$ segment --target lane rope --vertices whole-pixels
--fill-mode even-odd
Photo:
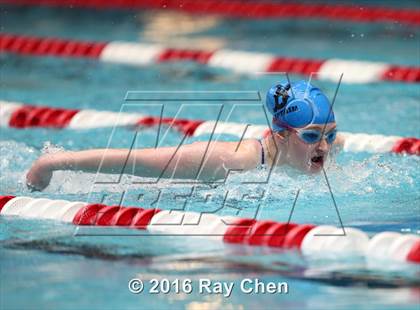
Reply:
[[[281,223],[273,221],[218,216],[213,214],[152,209],[145,209],[137,207],[109,206],[102,204],[92,204],[62,200],[52,200],[44,198],[38,198],[7,196],[0,196],[0,215],[5,216],[19,216],[17,217],[55,220],[81,226],[118,226],[135,229],[144,229],[154,233],[159,233],[167,235],[193,235],[205,238],[217,239],[225,243],[255,246],[262,246],[298,250],[306,257],[347,258],[352,255],[365,257],[367,261],[381,261],[406,262],[420,264],[420,236],[412,234],[403,234],[395,232],[382,232],[370,238],[365,232],[355,228],[345,228],[345,235],[342,228],[326,225],[315,226],[311,224]]]
[[[280,3],[264,1],[213,0],[202,0],[198,1],[192,0],[124,0],[113,1],[91,0],[1,0],[0,3],[7,4],[20,5],[53,6],[66,8],[71,7],[105,9],[117,8],[124,9],[159,9],[183,11],[192,14],[212,14],[235,18],[258,19],[323,19],[337,21],[366,22],[364,23],[380,22],[401,23],[411,25],[420,25],[420,10],[413,8],[402,9],[383,6],[370,6],[360,5],[300,3],[294,2]]]
[[[187,136],[198,136],[212,134],[227,134],[250,139],[259,139],[270,134],[270,127],[262,125],[253,125],[230,122],[222,122],[169,118],[163,118],[133,113],[87,110],[81,110],[57,108],[42,106],[37,106],[14,102],[0,101],[0,126],[16,128],[29,128],[33,127],[54,128],[85,129],[112,127],[128,127],[132,128],[147,127],[158,127],[164,125]],[[404,154],[420,155],[420,139],[413,137],[388,136],[359,133],[339,132],[344,141],[343,150],[349,152],[384,153],[388,152]]]
[[[343,73],[343,83],[366,83],[384,81],[415,83],[420,82],[420,67],[412,66],[402,66],[378,62],[338,59],[330,59],[322,60],[285,57],[264,53],[240,51],[225,49],[210,51],[186,48],[170,48],[155,44],[113,41],[109,42],[91,42],[54,38],[50,38],[0,33],[0,52],[4,52],[23,55],[40,56],[90,58],[105,62],[117,63],[138,66],[169,62],[190,61],[213,67],[221,68],[243,74],[259,74],[266,72],[289,73],[310,76],[318,79],[338,81]]]

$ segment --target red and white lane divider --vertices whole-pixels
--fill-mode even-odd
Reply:
[[[176,61],[193,61],[212,67],[222,68],[245,74],[258,74],[262,72],[284,72],[312,76],[315,78],[338,81],[343,73],[343,82],[354,83],[366,83],[384,80],[404,82],[420,82],[420,67],[410,66],[401,66],[384,63],[364,61],[337,59],[319,60],[284,57],[263,53],[239,51],[224,49],[212,51],[190,49],[170,48],[154,44],[127,42],[89,42],[52,38],[47,38],[0,33],[0,52],[5,52],[25,55],[42,56],[94,58],[106,62],[119,63],[133,65],[146,65],[163,62]]]
[[[268,19],[280,19],[284,18],[301,19],[320,19],[359,22],[396,22],[415,25],[420,25],[420,11],[417,9],[400,9],[388,7],[366,6],[320,4],[302,3],[280,3],[265,1],[211,0],[124,0],[113,1],[93,0],[1,0],[0,3],[5,3],[17,5],[40,5],[64,7],[74,7],[104,9],[109,8],[134,9],[169,9],[198,14],[216,14],[229,17]]]
[[[146,229],[151,232],[178,235],[195,235],[220,239],[226,243],[273,247],[287,249],[299,249],[305,256],[338,257],[344,257],[350,255],[364,256],[368,259],[380,260],[387,259],[400,262],[410,262],[420,264],[420,237],[412,234],[403,234],[392,232],[379,233],[372,238],[362,231],[354,228],[345,228],[345,236],[342,228],[325,225],[317,226],[309,224],[281,223],[272,221],[248,219],[232,217],[221,217],[213,214],[173,211],[154,209],[145,209],[136,207],[109,206],[101,204],[89,204],[82,202],[73,202],[62,200],[53,200],[42,198],[36,199],[28,197],[0,196],[0,214],[4,216],[16,216],[30,218],[54,220],[71,223],[75,225],[104,226],[122,226],[126,228],[141,229]]]
[[[254,125],[226,122],[207,121],[169,118],[162,118],[133,113],[124,113],[89,110],[78,110],[26,105],[22,103],[0,101],[0,126],[6,127],[23,128],[34,127],[84,129],[119,126],[152,127],[162,125],[166,125],[188,136],[198,136],[208,134],[230,134],[248,139],[253,138],[259,139],[270,133],[270,129],[263,125]],[[420,139],[395,136],[372,135],[359,133],[340,132],[344,140],[343,151],[357,152],[384,153],[388,152],[420,155]]]

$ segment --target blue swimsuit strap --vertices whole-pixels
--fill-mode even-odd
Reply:
[[[261,165],[264,165],[265,163],[265,154],[263,145],[261,140],[260,139],[256,140],[260,143],[261,147]]]

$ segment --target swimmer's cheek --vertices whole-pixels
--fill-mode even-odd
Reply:
[[[26,179],[27,186],[30,190],[34,191],[36,190],[40,191],[44,189],[49,185],[53,172],[46,164],[39,160],[37,161],[36,161],[27,174]]]

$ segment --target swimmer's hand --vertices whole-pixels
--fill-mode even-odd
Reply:
[[[26,183],[28,188],[32,191],[41,191],[46,188],[49,184],[54,170],[50,168],[48,156],[43,156],[36,160],[33,164],[26,176]]]

